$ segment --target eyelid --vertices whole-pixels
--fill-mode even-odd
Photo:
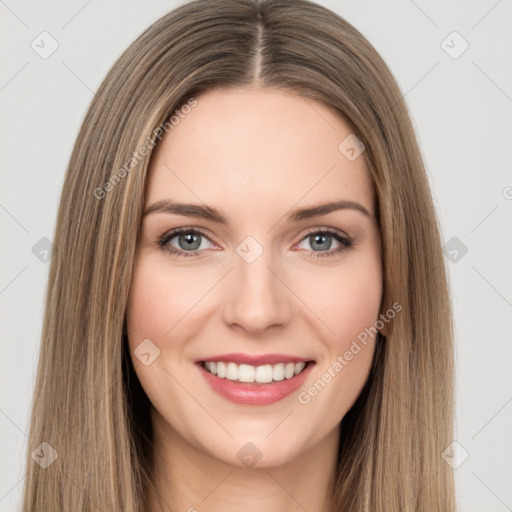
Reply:
[[[184,227],[175,228],[165,232],[164,234],[159,237],[159,240],[167,239],[181,233],[181,232],[196,231],[200,233],[213,243],[214,243],[220,246],[222,245],[213,241],[209,233],[203,228],[196,226],[182,226]],[[315,233],[320,231],[324,232],[337,234],[347,239],[354,239],[343,231],[338,229],[320,225],[321,226],[315,226],[308,228],[304,231],[302,231],[295,243],[302,241],[304,237],[311,233]]]
[[[325,233],[334,236],[339,243],[345,244],[347,248],[352,246],[355,242],[355,238],[336,228],[319,225],[308,228],[299,235],[298,239],[294,242],[293,247],[307,238],[309,234],[318,233]],[[163,249],[165,249],[170,240],[182,233],[193,232],[199,233],[213,244],[222,247],[222,245],[214,241],[206,229],[196,226],[182,226],[182,227],[170,229],[158,238],[157,243]],[[185,251],[171,246],[173,250],[166,249],[170,252],[179,253],[176,255],[182,255],[193,256],[201,254],[205,250]],[[319,256],[335,254],[338,250],[331,250],[325,251],[309,251]]]
[[[296,243],[301,241],[308,235],[314,233],[320,232],[338,235],[338,236],[347,240],[353,240],[353,238],[343,231],[336,228],[332,228],[327,226],[323,226],[319,225],[321,226],[316,226],[305,229],[307,230],[302,232]]]
[[[196,232],[200,234],[210,241],[212,244],[220,246],[222,245],[214,241],[210,235],[205,229],[195,226],[185,226],[183,227],[175,228],[165,232],[165,233],[158,238],[158,242],[162,244],[166,243],[173,238],[178,235],[184,232]],[[191,255],[194,251],[190,251]]]

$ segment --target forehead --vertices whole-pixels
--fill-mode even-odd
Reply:
[[[373,187],[363,155],[351,161],[340,151],[339,146],[352,132],[350,127],[343,119],[321,103],[291,93],[273,89],[230,89],[209,91],[197,97],[197,105],[179,116],[179,120],[157,146],[151,160],[146,195],[146,205],[164,199],[184,201],[201,201],[228,210],[230,204],[261,215],[262,208],[286,210],[299,202],[306,204],[344,199],[357,201],[373,214]]]

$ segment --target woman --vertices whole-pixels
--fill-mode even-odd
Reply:
[[[425,170],[405,104],[390,71],[370,43],[349,23],[325,8],[304,0],[197,1],[179,7],[150,26],[118,59],[100,87],[83,122],[68,167],[57,220],[31,426],[24,510],[101,510],[130,511],[191,510],[455,511],[452,470],[440,455],[452,441],[453,399],[453,356],[451,311],[439,232]]]

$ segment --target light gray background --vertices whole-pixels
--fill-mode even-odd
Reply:
[[[503,512],[512,509],[512,337],[509,330],[512,317],[512,0],[456,2],[395,0],[385,2],[321,0],[322,4],[342,15],[369,39],[390,67],[406,97],[426,163],[441,223],[444,243],[458,243],[447,251],[455,315],[457,355],[457,420],[455,464],[459,464],[466,451],[469,457],[455,470],[461,511]],[[36,257],[31,249],[44,237],[52,238],[64,172],[77,132],[90,100],[115,59],[148,25],[179,4],[173,0],[35,1],[0,0],[1,37],[0,100],[2,108],[0,218],[3,242],[0,257],[0,305],[2,313],[2,349],[0,359],[0,511],[19,511],[25,475],[24,457],[27,446],[28,421],[41,333],[44,294],[49,265]],[[30,46],[43,30],[49,32],[60,46],[51,56],[44,60]],[[470,45],[457,59],[448,55],[462,49],[461,41],[449,35],[456,30]],[[468,248],[462,255],[461,244]]]

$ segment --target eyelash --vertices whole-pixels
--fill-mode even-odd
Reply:
[[[157,241],[157,245],[163,250],[174,256],[183,257],[197,256],[202,250],[190,251],[185,251],[179,250],[168,244],[171,239],[182,233],[193,233],[202,235],[211,242],[205,231],[199,228],[183,227],[164,233]],[[313,228],[310,231],[306,232],[304,236],[298,241],[301,242],[308,237],[314,234],[326,234],[330,235],[340,243],[340,247],[336,249],[327,251],[311,251],[310,258],[325,257],[331,257],[341,253],[353,246],[353,239],[347,236],[343,236],[337,231],[331,228],[325,228],[321,229]]]

